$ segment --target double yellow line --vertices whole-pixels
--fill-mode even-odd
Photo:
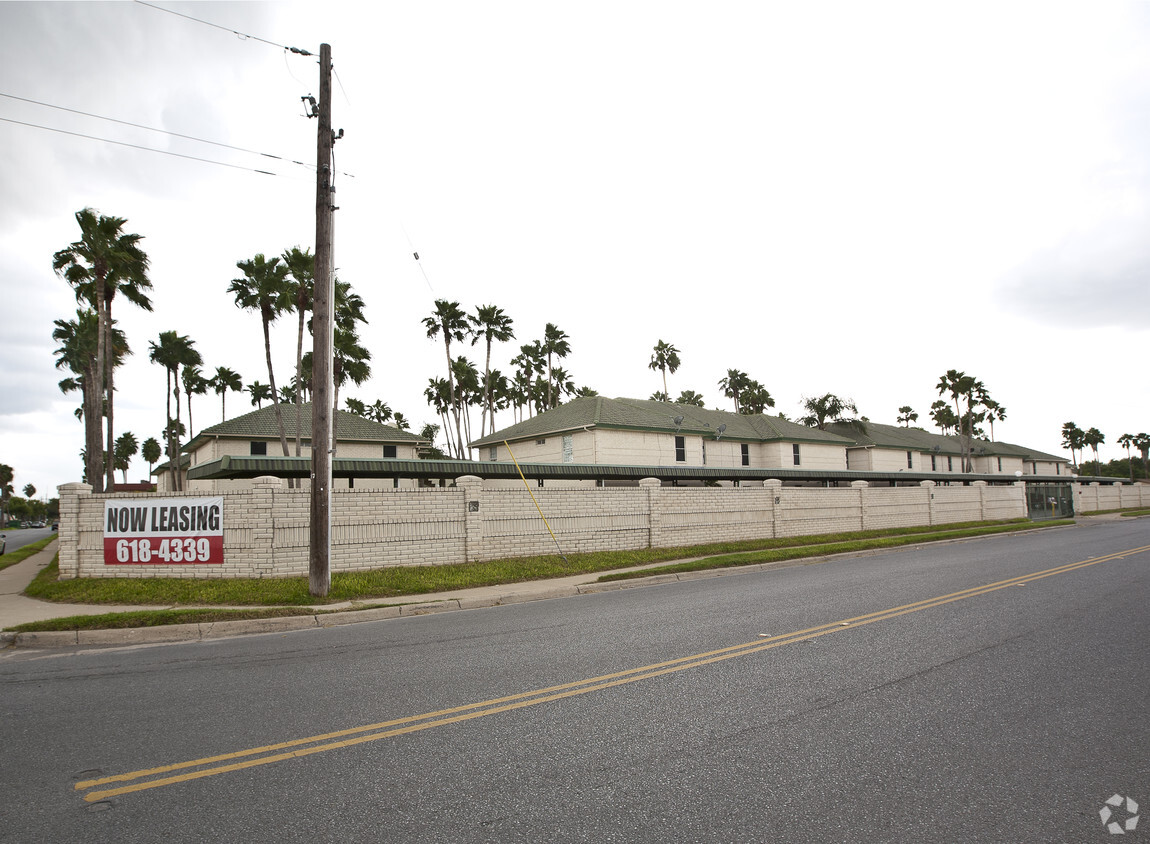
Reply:
[[[920,611],[1133,555],[1150,551],[1147,545],[1044,570],[814,627],[628,670],[461,706],[184,762],[77,782],[74,789],[85,792],[83,799],[89,802],[297,758],[501,713],[654,678],[764,651]]]

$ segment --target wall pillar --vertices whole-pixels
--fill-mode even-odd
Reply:
[[[275,493],[283,488],[284,480],[270,476],[261,476],[254,479],[251,493],[244,517],[251,526],[251,546],[248,550],[253,570],[257,577],[270,577],[276,575],[275,518]],[[228,514],[230,509],[225,499],[225,531],[228,526]],[[227,547],[225,541],[225,562],[227,562]]]
[[[931,480],[925,480],[920,482],[920,486],[924,491],[927,503],[928,519],[928,525],[932,526],[935,524],[934,511],[934,503],[936,482]]]
[[[779,535],[778,523],[781,506],[781,492],[783,485],[782,481],[778,479],[770,479],[763,481],[764,488],[770,492],[771,516],[771,527],[770,538],[777,538]]]
[[[661,481],[655,478],[644,478],[639,481],[640,488],[645,489],[647,493],[648,519],[648,548],[660,547],[657,543],[661,542],[662,536],[661,524],[662,520]]]
[[[862,480],[851,481],[851,488],[858,491],[858,502],[860,530],[864,531],[868,529],[868,509],[867,504],[866,491],[869,487],[869,482]]]
[[[462,491],[465,524],[464,551],[466,562],[476,562],[483,559],[483,539],[481,506],[482,480],[479,476],[460,476],[455,481],[456,488]]]
[[[84,483],[68,483],[57,486],[59,502],[58,529],[59,579],[73,579],[79,577],[79,542],[80,538],[79,523],[82,497],[90,495],[94,487]]]
[[[979,480],[971,484],[978,489],[979,495],[979,521],[986,521],[986,504],[987,482]]]

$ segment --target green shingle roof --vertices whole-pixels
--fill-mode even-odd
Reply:
[[[279,433],[275,418],[275,407],[270,406],[225,421],[200,431],[182,450],[189,451],[206,439],[216,438],[243,439],[278,439]],[[417,435],[375,422],[345,411],[337,411],[336,435],[339,442],[421,443],[425,441]],[[280,406],[287,438],[294,441],[296,430],[296,405],[282,402]],[[300,404],[300,433],[303,440],[311,441],[312,406],[310,402]]]
[[[544,413],[470,443],[475,449],[504,441],[517,441],[593,427],[600,428],[716,436],[721,425],[726,426],[721,435],[724,439],[749,442],[783,441],[792,442],[817,442],[847,445],[850,440],[834,433],[823,431],[768,415],[745,415],[666,402],[597,396],[578,398]],[[676,417],[682,417],[681,423],[675,424]]]
[[[904,427],[868,422],[866,433],[861,434],[845,425],[835,423],[828,425],[828,429],[853,440],[856,445],[952,455],[962,455],[962,444],[958,437],[932,433],[917,427]],[[1017,457],[1027,461],[1039,460],[1066,463],[1066,458],[1009,443],[975,439],[970,443],[973,456],[1004,456]]]

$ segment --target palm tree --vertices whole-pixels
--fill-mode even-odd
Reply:
[[[798,421],[802,424],[822,430],[826,429],[827,424],[834,423],[841,424],[861,434],[866,434],[866,424],[858,418],[844,416],[848,411],[853,414],[858,414],[857,407],[851,399],[844,399],[832,394],[828,393],[821,396],[810,398],[804,397],[803,406],[807,412],[806,416],[800,417]]]
[[[315,257],[309,250],[302,250],[297,246],[282,253],[281,258],[288,270],[288,277],[285,281],[285,295],[298,314],[297,345],[295,376],[297,386],[295,398],[297,426],[296,431],[295,454],[301,456],[301,427],[298,422],[300,416],[301,392],[298,387],[302,380],[304,330],[308,312],[313,310]]]
[[[568,335],[552,323],[546,323],[544,337],[540,348],[546,356],[547,364],[547,408],[554,408],[558,403],[553,393],[553,358],[565,358],[570,352],[570,345]]]
[[[532,400],[536,378],[545,371],[546,360],[542,345],[538,340],[529,344],[525,344],[520,347],[520,354],[513,358],[511,362],[517,369],[512,381],[513,391],[513,406],[519,410],[519,421],[522,421],[522,409],[525,405],[530,413],[532,409]]]
[[[1143,465],[1144,477],[1150,478],[1150,465],[1148,465],[1148,457],[1150,457],[1150,433],[1141,432],[1133,438],[1132,443],[1140,452]]]
[[[675,401],[676,404],[700,407],[705,407],[705,401],[703,396],[695,391],[686,390],[681,392],[679,396]]]
[[[123,481],[127,485],[127,472],[132,457],[138,452],[139,448],[135,435],[130,432],[126,432],[116,439],[113,457],[116,469],[122,471]]]
[[[459,455],[463,458],[465,445],[472,439],[470,425],[470,406],[481,402],[482,398],[479,374],[475,366],[464,357],[460,356],[453,363],[453,375],[456,386],[456,399],[463,418],[464,438]]]
[[[987,396],[983,396],[982,403],[986,410],[986,418],[990,426],[990,436],[992,443],[994,440],[994,421],[1004,421],[1007,415],[1005,406]]]
[[[746,415],[754,415],[764,413],[767,407],[775,407],[775,401],[763,385],[756,380],[751,379],[746,384],[740,397],[740,408],[739,413]]]
[[[251,396],[251,404],[258,407],[256,409],[262,409],[262,401],[267,400],[271,401],[271,386],[254,381],[247,386],[246,390]]]
[[[666,377],[668,372],[675,373],[681,364],[677,348],[671,344],[663,342],[660,338],[654,348],[652,357],[649,364],[649,369],[662,372],[664,389],[662,393],[665,397],[668,393]]]
[[[733,399],[736,413],[740,413],[740,400],[742,393],[750,381],[748,374],[735,369],[727,369],[727,375],[718,382],[720,388],[726,397]]]
[[[1105,436],[1099,429],[1092,427],[1087,430],[1083,436],[1083,443],[1091,448],[1094,454],[1096,468],[1096,472],[1101,471],[1098,467],[1099,458],[1098,445],[1105,443]]]
[[[159,334],[159,343],[151,342],[150,360],[164,367],[167,375],[166,433],[168,438],[169,465],[172,476],[174,489],[180,490],[182,486],[178,468],[178,442],[173,442],[173,436],[178,436],[183,427],[180,421],[180,402],[179,393],[180,375],[179,370],[181,366],[198,366],[203,362],[189,337],[180,335],[175,331],[164,331]],[[175,395],[177,412],[174,421],[171,413],[171,397]]]
[[[481,437],[485,435],[487,418],[490,418],[492,430],[495,431],[494,400],[489,388],[491,384],[491,354],[493,341],[506,342],[514,338],[513,321],[502,309],[494,305],[477,306],[476,315],[467,317],[471,324],[472,346],[482,337],[485,341],[486,353],[484,374],[483,413],[481,420]]]
[[[289,306],[286,278],[290,269],[274,256],[269,262],[262,253],[249,260],[237,262],[237,266],[244,274],[243,278],[234,279],[227,290],[234,296],[236,305],[242,309],[259,311],[263,329],[266,362],[269,376],[270,396],[273,403],[283,456],[290,456],[274,375],[270,345],[270,326]]]
[[[411,426],[409,421],[406,418],[403,413],[396,411],[393,416],[393,421],[394,425],[398,430],[405,431],[409,430]]]
[[[1070,421],[1063,424],[1061,431],[1062,435],[1062,445],[1070,450],[1072,463],[1078,464],[1075,461],[1075,449],[1080,453],[1085,446],[1085,438],[1086,432],[1079,428],[1074,422]]]
[[[185,366],[182,373],[181,380],[184,387],[189,414],[188,429],[194,437],[194,426],[192,416],[192,407],[191,403],[192,395],[205,395],[210,385],[209,381],[205,379],[197,365]]]
[[[463,342],[469,329],[468,317],[461,309],[459,303],[438,299],[435,303],[435,309],[432,315],[423,319],[427,337],[433,339],[442,333],[445,345],[450,405],[454,417],[456,432],[456,450],[458,455],[462,457],[463,443],[459,407],[457,400],[451,353],[451,341]]]
[[[26,498],[31,499],[35,496],[36,488],[33,484],[29,483],[24,486],[23,491]]]
[[[151,476],[153,467],[162,455],[160,444],[153,436],[144,441],[141,447],[141,455],[145,461],[149,464],[149,477]]]
[[[1117,443],[1127,450],[1128,458],[1128,463],[1131,483],[1135,481],[1134,472],[1134,466],[1131,453],[1131,449],[1135,441],[1135,436],[1129,433],[1125,433],[1117,438]]]
[[[374,403],[367,408],[367,418],[378,423],[383,424],[392,418],[393,412],[389,405],[384,401],[377,399]]]
[[[112,339],[112,322],[111,305],[117,291],[122,291],[128,300],[147,311],[153,309],[146,293],[152,286],[147,276],[148,258],[139,245],[142,235],[122,233],[127,219],[100,215],[87,207],[74,215],[81,230],[81,238],[53,256],[53,270],[75,288],[77,300],[87,301],[95,310],[98,322],[98,337],[96,353],[97,394],[105,398],[102,413],[90,414],[85,419],[86,428],[96,428],[97,435],[89,433],[85,440],[101,441],[100,448],[87,447],[89,476],[94,492],[102,492],[105,473],[108,486],[114,485],[114,466],[108,465],[104,471],[102,427],[103,414],[107,415],[107,451],[112,454],[114,436],[113,367],[106,366],[107,348]]]
[[[669,397],[666,393],[659,391],[655,391],[649,398],[650,401],[663,402],[671,402]]]
[[[221,421],[226,421],[226,392],[230,390],[239,392],[243,390],[242,377],[236,372],[225,366],[219,366],[214,374],[209,380],[209,384],[221,398]]]
[[[349,397],[345,401],[345,407],[346,411],[358,416],[369,419],[367,407],[363,401]]]
[[[971,440],[975,433],[974,426],[986,416],[975,409],[980,405],[984,405],[990,398],[983,382],[958,370],[950,369],[941,376],[936,388],[940,395],[950,394],[955,406],[955,417],[957,421],[957,432],[960,442],[963,471],[970,472],[973,468],[970,461]],[[964,414],[960,402],[964,398],[966,402],[966,410]]]
[[[451,401],[449,385],[447,379],[430,378],[428,386],[424,392],[429,405],[434,409],[444,423],[443,430],[447,431],[448,415],[448,410]],[[447,439],[449,450],[455,457],[459,455],[449,435]]]
[[[904,423],[904,426],[909,428],[911,422],[917,421],[919,415],[909,406],[903,406],[899,408],[897,420],[900,423]]]

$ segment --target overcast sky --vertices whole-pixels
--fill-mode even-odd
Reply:
[[[237,309],[227,291],[238,261],[314,243],[314,171],[291,161],[314,162],[316,123],[305,118],[300,97],[318,93],[318,63],[256,39],[308,49],[331,43],[336,74],[332,124],[346,133],[336,145],[335,264],[365,300],[374,378],[343,395],[384,400],[418,426],[437,419],[422,395],[430,377],[443,377],[443,349],[420,324],[438,298],[501,306],[515,319],[516,341],[494,351],[499,368],[553,321],[570,336],[573,380],[608,396],[646,398],[663,385],[647,364],[658,339],[675,344],[684,362],[668,386],[702,393],[709,407],[732,408],[716,384],[733,367],[763,382],[784,414],[799,416],[802,398],[829,392],[852,398],[870,420],[893,424],[900,405],[912,405],[925,428],[939,377],[952,367],[979,377],[1008,412],[995,437],[1058,454],[1063,421],[1104,431],[1103,459],[1124,456],[1117,436],[1150,429],[1144,361],[1150,336],[1150,5],[1145,3],[969,2],[613,2],[159,3],[224,28],[209,27],[138,3],[0,3],[7,57],[0,87],[0,296],[0,460],[43,493],[80,477],[84,426],[72,415],[80,397],[57,390],[52,320],[75,318],[74,293],[51,270],[52,254],[80,236],[73,214],[85,206],[126,219],[151,259],[154,311],[146,314],[118,299],[116,315],[135,353],[117,373],[116,432],[159,437],[164,424],[165,371],[148,361],[149,343],[169,329],[192,337],[209,371],[228,365],[250,381],[268,382],[259,317]],[[72,114],[17,97],[283,157],[273,159]],[[295,332],[287,319],[272,335],[277,382],[290,380]],[[195,430],[220,422],[219,400],[213,392],[193,404]],[[37,128],[46,127],[212,160],[207,163]],[[228,417],[253,409],[247,394],[228,393]],[[137,456],[128,480],[144,479],[148,466]],[[480,346],[464,351],[482,367]]]

